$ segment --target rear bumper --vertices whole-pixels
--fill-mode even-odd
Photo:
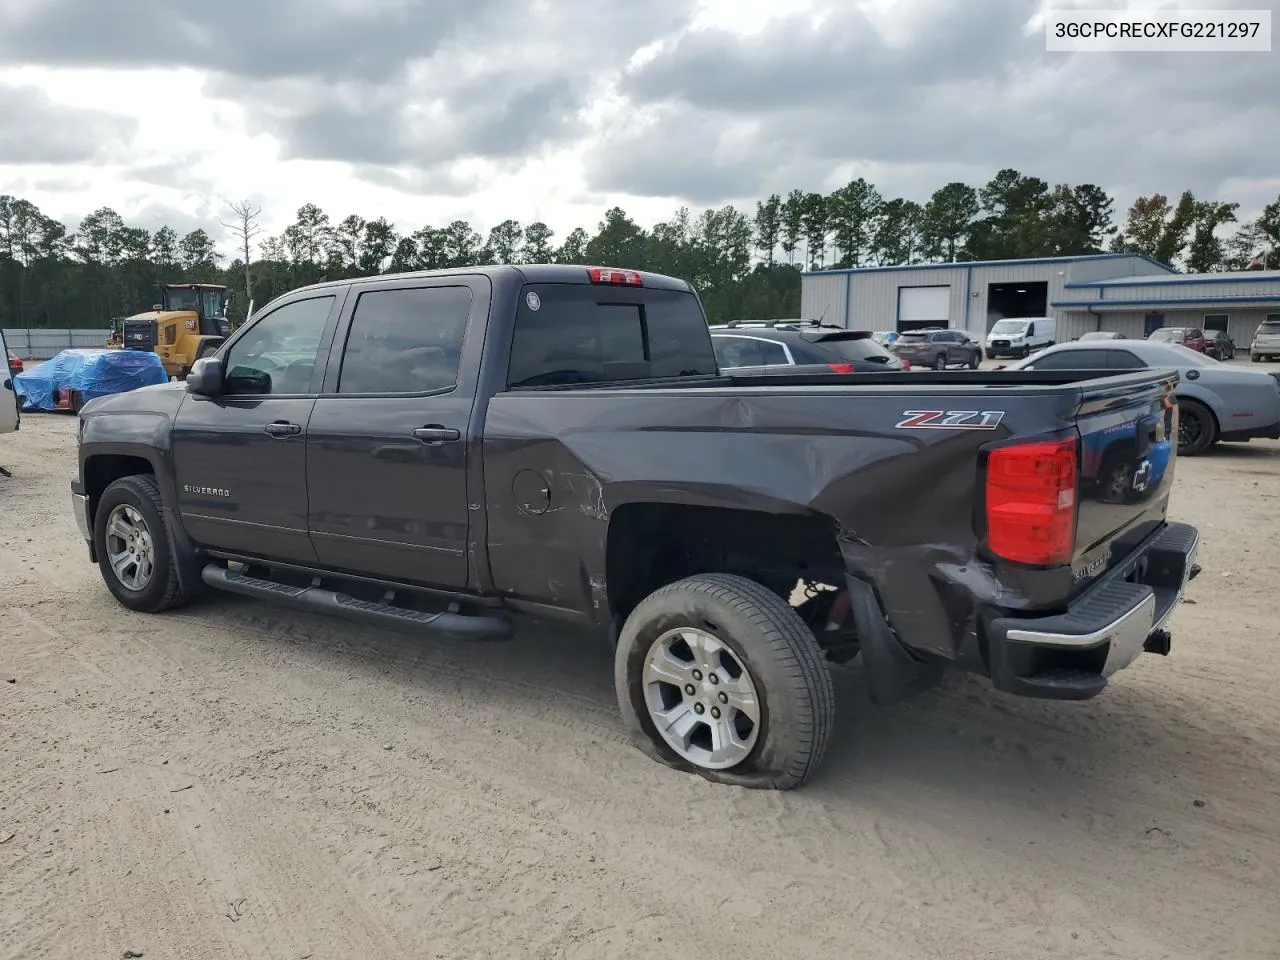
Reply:
[[[1111,675],[1129,665],[1142,651],[1168,654],[1170,637],[1163,627],[1181,600],[1187,583],[1200,572],[1195,560],[1199,543],[1198,531],[1190,525],[1171,523],[1114,569],[1086,589],[1063,614],[1044,617],[989,616],[985,622],[991,680],[997,689],[1030,698],[1084,700],[1101,693]]]

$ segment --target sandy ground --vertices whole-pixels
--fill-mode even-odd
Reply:
[[[1256,443],[1179,464],[1172,514],[1201,525],[1204,572],[1175,618],[1172,657],[1144,656],[1093,703],[1020,702],[962,676],[920,699],[883,709],[868,704],[857,664],[837,674],[842,716],[826,765],[807,789],[786,795],[725,789],[653,765],[621,738],[605,651],[586,640],[529,630],[504,647],[415,642],[226,596],[168,616],[132,616],[112,602],[78,540],[69,506],[74,420],[32,414],[17,435],[0,438],[0,461],[15,475],[0,486],[0,958],[476,958],[981,958],[1280,958],[1280,665],[1276,634],[1280,516],[1280,443]]]

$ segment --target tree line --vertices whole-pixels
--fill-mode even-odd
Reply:
[[[111,208],[96,209],[72,229],[22,198],[0,194],[0,327],[106,327],[112,318],[149,309],[160,283],[183,281],[224,283],[234,291],[232,319],[290,289],[315,282],[390,272],[487,264],[552,262],[608,265],[677,275],[695,284],[713,323],[737,317],[784,317],[798,315],[802,270],[1138,251],[1191,272],[1280,266],[1280,197],[1251,222],[1237,222],[1238,203],[1199,200],[1188,190],[1175,200],[1160,193],[1137,198],[1119,226],[1114,221],[1113,198],[1095,184],[1055,184],[1006,168],[980,188],[956,181],[942,186],[924,203],[884,195],[861,177],[828,194],[795,190],[758,201],[753,212],[726,205],[696,214],[686,207],[646,230],[618,206],[607,210],[593,233],[579,226],[560,238],[546,223],[505,220],[483,233],[466,220],[408,230],[381,217],[367,220],[355,213],[337,221],[315,204],[304,204],[280,235],[265,235],[258,205],[231,203],[222,225],[234,239],[235,255],[224,257],[205,228],[180,236],[167,225],[153,231],[129,225]]]

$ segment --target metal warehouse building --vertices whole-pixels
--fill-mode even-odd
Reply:
[[[1247,349],[1259,324],[1266,319],[1280,320],[1280,271],[1249,271],[1232,273],[1135,276],[1098,281],[1068,283],[1063,297],[1049,303],[1055,315],[1066,317],[1073,329],[1099,329],[1116,331],[1132,338],[1142,338],[1161,326],[1187,326],[1210,330],[1226,330],[1239,347]]]
[[[1100,254],[1088,256],[1018,260],[982,261],[818,271],[803,275],[801,316],[854,329],[902,331],[935,326],[965,330],[978,339],[1003,317],[1055,316],[1058,342],[1066,341],[1092,330],[1112,330],[1138,338],[1158,327],[1183,325],[1227,330],[1240,346],[1247,346],[1259,322],[1269,314],[1280,313],[1280,271],[1190,275],[1177,273],[1166,265],[1139,254]]]

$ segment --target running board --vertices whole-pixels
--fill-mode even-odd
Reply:
[[[479,641],[508,640],[512,633],[512,624],[506,618],[492,615],[470,615],[452,612],[427,612],[376,602],[362,600],[319,586],[304,587],[279,583],[238,573],[211,562],[202,569],[201,578],[205,584],[215,589],[286,604],[290,606],[402,632],[441,634],[457,639]]]

